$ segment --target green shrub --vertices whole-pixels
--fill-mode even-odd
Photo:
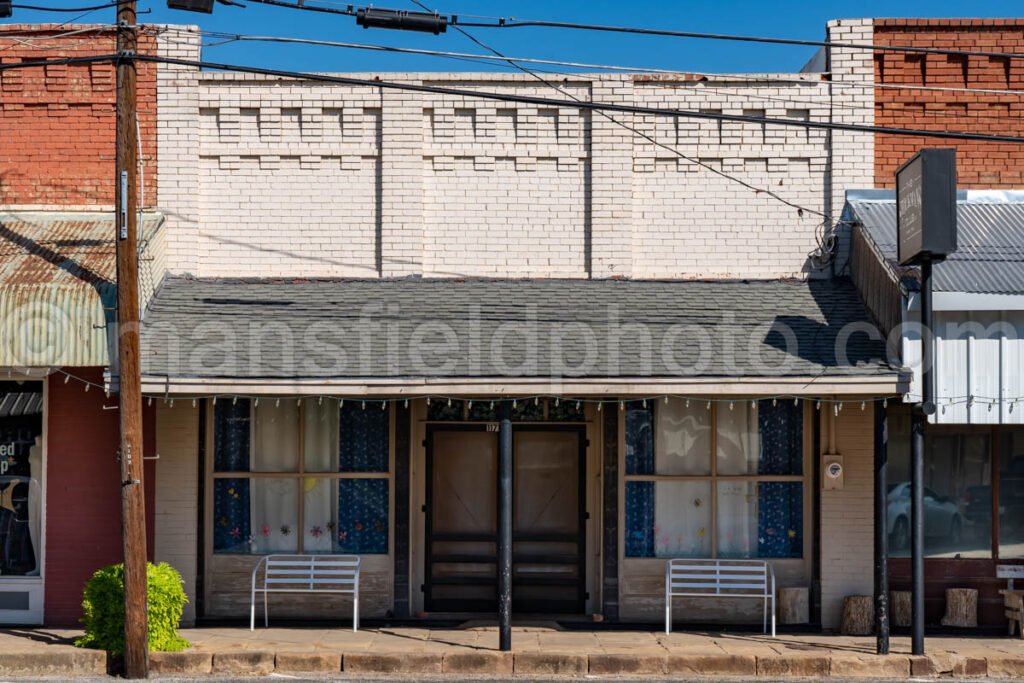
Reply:
[[[115,654],[124,654],[124,568],[122,563],[105,567],[97,571],[86,584],[83,600],[85,635],[75,641],[76,646],[110,651]],[[179,651],[187,648],[191,645],[177,634],[177,628],[185,605],[188,601],[182,586],[183,582],[179,573],[167,563],[154,564],[148,563],[147,569],[148,643],[150,651]]]

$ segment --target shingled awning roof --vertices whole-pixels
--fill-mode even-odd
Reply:
[[[109,366],[107,324],[112,321],[116,294],[116,271],[113,212],[0,212],[0,367]],[[152,234],[163,220],[160,215],[146,215],[142,223],[143,234]]]
[[[383,392],[420,385],[506,386],[529,380],[559,379],[575,387],[603,382],[643,384],[698,379],[725,390],[737,378],[789,378],[793,386],[862,380],[862,385],[894,387],[899,375],[886,361],[884,342],[866,333],[867,312],[848,280],[699,282],[584,280],[429,280],[425,279],[300,281],[169,278],[164,281],[148,308],[143,327],[143,370],[147,390],[183,391],[185,387],[290,387],[336,384]]]

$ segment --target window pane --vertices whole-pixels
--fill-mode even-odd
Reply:
[[[753,404],[748,400],[739,400],[717,407],[717,472],[721,475],[801,475],[803,470],[803,408],[788,401],[761,400]]]
[[[429,402],[427,409],[427,419],[433,421],[460,421],[464,419],[464,402],[460,400],[434,399]]]
[[[716,427],[717,431],[717,474],[722,475],[735,475],[756,474],[760,449],[757,410],[756,404],[752,407],[749,400],[738,400],[734,402],[720,404],[717,409]]]
[[[216,401],[214,405],[214,471],[223,472],[248,471],[250,466],[250,428],[251,422],[250,401],[246,399]]]
[[[299,409],[294,400],[278,400],[264,399],[257,404],[254,411],[255,427],[255,438],[251,470],[257,472],[298,472],[299,423],[298,421]]]
[[[802,539],[803,529],[803,485],[798,482],[720,482],[718,484],[718,556],[726,558],[801,558],[803,553]]]
[[[519,401],[513,406],[511,419],[514,421],[544,421],[544,402],[537,400],[526,399]]]
[[[629,402],[625,410],[625,454],[626,474],[654,474],[654,449],[652,425],[653,421],[652,408],[643,406],[642,402]]]
[[[388,479],[338,479],[338,501],[337,552],[359,554],[386,554],[388,550],[388,504],[389,500]]]
[[[249,553],[251,549],[249,541],[251,537],[249,479],[234,478],[230,479],[213,479],[213,504],[214,508],[213,539],[214,551],[228,553]]]
[[[711,411],[704,402],[692,403],[688,407],[685,400],[674,398],[666,402],[658,402],[655,408],[655,470],[658,475],[710,475],[711,447]]]
[[[925,555],[932,557],[991,558],[992,503],[990,439],[988,433],[939,429],[926,433],[925,450],[925,489],[924,493]],[[910,553],[910,511],[911,503],[909,438],[898,431],[890,439],[889,489],[887,510],[890,554],[896,557],[907,557]],[[904,426],[903,432],[909,431],[909,419],[889,422],[894,427]],[[1000,490],[1001,494],[1007,485],[1004,481]]]
[[[338,452],[339,408],[338,401],[333,398],[320,401],[309,400],[304,403],[304,467],[306,472],[337,472]]]
[[[999,453],[1000,481],[999,498],[1000,515],[999,520],[999,553],[1001,559],[1024,559],[1024,430],[1017,428],[1000,434]]]
[[[626,482],[626,555],[633,557],[711,557],[710,520],[710,481],[662,481],[658,482]]]
[[[252,553],[294,552],[298,551],[298,541],[301,530],[297,528],[298,498],[299,480],[295,478],[252,478],[250,482],[252,502],[252,524],[253,534]]]
[[[492,422],[500,420],[499,407],[499,403],[487,400],[475,401],[469,406],[468,419],[475,421],[490,421]]]
[[[363,408],[361,404],[347,402],[341,407],[340,414],[339,443],[339,472],[387,472],[389,468],[389,407],[382,409],[376,405]]]
[[[760,439],[760,454],[757,473],[768,475],[801,475],[803,471],[803,407],[788,401],[759,400],[758,405],[758,423]]]
[[[337,526],[334,513],[336,509],[334,480],[321,478],[305,478],[303,485],[304,525],[304,551],[308,553],[332,553]]]
[[[581,422],[585,421],[585,416],[583,404],[578,401],[570,399],[560,400],[557,403],[553,400],[549,400],[548,409],[548,415],[550,420],[555,421],[562,421]]]

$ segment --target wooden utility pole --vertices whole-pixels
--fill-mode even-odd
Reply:
[[[135,59],[138,43],[136,3],[132,0],[119,3],[117,12],[116,172],[116,198],[117,322],[120,436],[120,458],[125,601],[125,674],[128,679],[148,678],[147,579],[147,561],[143,475],[142,403],[140,371],[138,257],[138,208],[137,185],[138,163],[137,106],[137,63]]]

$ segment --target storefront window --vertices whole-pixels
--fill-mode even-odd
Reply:
[[[799,558],[803,556],[803,408],[786,401],[739,401],[711,406],[704,402],[670,399],[666,402],[631,402],[625,410],[625,555],[631,557]]]
[[[39,576],[42,544],[42,413],[43,405],[41,384],[37,382],[5,382],[0,394],[0,576]]]
[[[999,436],[999,556],[1002,559],[1024,559],[1024,429],[1014,428],[1002,432]]]
[[[237,399],[214,404],[213,540],[215,552],[264,554],[289,552],[379,554],[388,553],[389,505],[389,409],[329,400],[305,402]]]
[[[940,426],[927,429],[925,439],[924,502],[925,555],[931,557],[991,558],[992,554],[992,484],[991,431],[987,428],[953,428]],[[890,556],[905,557],[910,556],[911,502],[910,465],[910,407],[898,406],[889,410],[889,467],[888,520]]]
[[[583,422],[585,418],[582,402],[572,399],[527,398],[514,401],[511,413],[511,419],[516,422],[539,422],[548,421],[571,422]],[[475,400],[441,399],[435,398],[430,401],[427,407],[427,421],[479,421],[494,422],[500,420],[500,402],[487,399]]]

